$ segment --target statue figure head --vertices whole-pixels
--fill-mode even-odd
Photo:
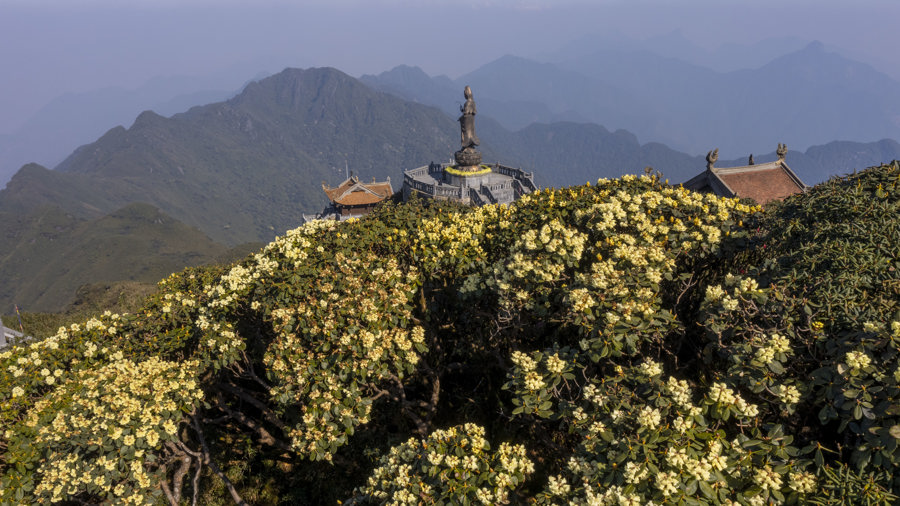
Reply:
[[[472,98],[473,94],[471,89],[470,86],[466,85],[464,89],[464,96],[467,100]]]

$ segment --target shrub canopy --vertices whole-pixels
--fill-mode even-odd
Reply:
[[[342,223],[316,221],[288,233],[238,264],[185,270],[160,282],[158,291],[133,315],[104,314],[59,330],[53,337],[0,352],[0,503],[191,503],[499,504],[877,504],[898,501],[900,453],[900,165],[893,163],[822,184],[765,211],[746,202],[693,193],[646,175],[529,194],[514,205],[465,208],[431,201],[384,206],[364,219]]]

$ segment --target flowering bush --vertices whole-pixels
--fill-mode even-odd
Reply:
[[[166,279],[135,315],[105,314],[65,328],[52,338],[0,351],[0,503],[208,503],[224,495],[241,502],[437,504],[888,504],[897,502],[900,422],[900,221],[896,217],[900,165],[894,164],[826,183],[764,211],[741,201],[696,194],[646,175],[531,193],[513,205],[472,208],[422,201],[383,206],[362,220],[304,224],[236,264],[185,270]]]

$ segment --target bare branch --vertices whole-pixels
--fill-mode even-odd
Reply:
[[[171,506],[178,506],[178,501],[173,495],[168,485],[168,481],[163,478],[160,482],[160,487],[164,493],[165,496]],[[163,476],[167,476],[167,466],[163,465],[161,467]]]
[[[371,399],[373,402],[378,399],[384,396],[390,396],[388,397],[395,401],[399,400],[398,399],[395,395],[393,395],[390,391],[382,389],[378,389],[378,393]]]
[[[181,459],[181,466],[177,469],[173,478],[173,490],[176,503],[180,503],[184,478],[190,469],[192,462],[192,460],[190,456],[186,454],[182,454]]]
[[[196,415],[192,415],[192,422],[202,447],[203,463],[209,467],[223,482],[226,488],[229,492],[234,502],[239,506],[249,506],[242,498],[234,486],[228,478],[219,468],[212,458],[201,427]]]
[[[196,452],[187,447],[184,443],[180,441],[176,441],[175,443],[178,447],[178,448],[192,456],[201,460],[201,463],[203,460],[203,456],[202,452]]]
[[[691,288],[699,283],[699,280],[694,281],[694,273],[691,273],[690,277],[686,281],[682,283],[681,291],[678,296],[675,303],[676,308],[680,303],[682,298]]]
[[[171,504],[178,505],[181,501],[181,496],[183,489],[183,481],[193,463],[194,459],[198,460],[196,466],[198,474],[202,466],[202,458],[201,454],[191,451],[182,443],[178,440],[178,444],[171,442],[166,442],[165,446],[181,464],[176,471],[172,479],[172,485],[171,492],[168,488],[168,482],[164,479],[162,483],[163,490]],[[165,465],[163,468],[163,476],[167,476]],[[195,482],[194,487],[195,496],[197,484]]]
[[[241,423],[245,426],[256,432],[261,443],[276,447],[286,451],[291,451],[290,445],[276,438],[258,423],[240,411],[235,411],[230,409],[225,401],[221,396],[221,393],[217,393],[217,398],[219,401],[218,408],[226,412],[234,419]]]
[[[242,400],[250,404],[259,409],[268,422],[283,430],[287,429],[286,425],[277,416],[265,403],[254,397],[248,392],[230,383],[219,383],[218,387],[227,392],[238,397]]]
[[[199,482],[201,474],[202,466],[198,465],[195,471],[194,476],[192,482],[193,491],[192,496],[192,506],[196,506],[197,504],[199,493]]]
[[[416,431],[422,435],[426,435],[428,431],[428,426],[423,419],[414,412],[410,407],[416,404],[407,400],[404,386],[401,380],[396,375],[390,375],[390,377],[398,386],[402,412],[416,425]]]
[[[253,380],[257,383],[268,392],[271,390],[271,386],[259,377],[255,372],[252,363],[244,350],[241,353],[244,361],[246,364],[246,368],[244,372],[246,376]]]

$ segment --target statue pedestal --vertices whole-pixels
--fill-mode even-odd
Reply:
[[[454,155],[457,165],[460,170],[478,170],[482,160],[482,154],[473,148],[469,147],[456,152]]]

